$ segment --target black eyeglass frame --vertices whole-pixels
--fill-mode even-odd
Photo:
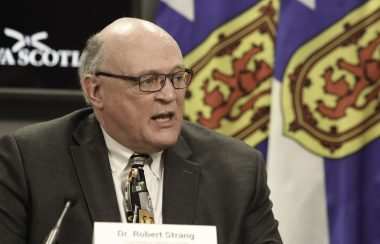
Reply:
[[[172,73],[166,74],[145,74],[138,77],[133,76],[129,76],[119,75],[101,71],[97,71],[95,72],[95,76],[102,76],[114,78],[123,80],[128,81],[135,81],[139,86],[140,91],[145,92],[157,92],[163,89],[164,86],[166,82],[166,78],[170,78],[169,79],[175,89],[185,89],[190,83],[192,79],[193,73],[194,72],[190,69],[185,68],[184,71],[180,71]],[[144,81],[141,81],[141,77],[145,75],[164,75],[165,77],[164,81],[160,89],[152,91],[146,91],[141,89],[141,83]],[[190,79],[187,83],[185,87],[175,87],[173,80],[173,77],[180,72],[185,72],[189,74],[190,75]]]

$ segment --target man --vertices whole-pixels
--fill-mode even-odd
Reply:
[[[277,228],[278,224],[272,214],[263,159],[258,152],[242,142],[223,136],[194,124],[183,121],[183,107],[186,89],[191,79],[192,72],[184,67],[181,51],[170,35],[156,25],[139,19],[120,18],[89,39],[84,50],[79,74],[84,95],[92,108],[84,109],[55,120],[27,127],[0,139],[0,243],[41,243],[55,224],[67,200],[74,200],[74,206],[69,209],[61,228],[59,243],[91,243],[94,221],[127,222],[123,187],[125,171],[131,172],[131,166],[128,162],[134,153],[148,154],[153,158],[152,163],[143,165],[155,223],[217,225],[218,244],[263,243],[282,243]]]

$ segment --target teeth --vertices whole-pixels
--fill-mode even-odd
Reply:
[[[169,118],[158,118],[155,120],[159,122],[162,123],[169,121]]]
[[[173,115],[172,113],[167,113],[169,114],[162,114],[151,118],[160,123],[164,123],[170,121],[172,119]]]

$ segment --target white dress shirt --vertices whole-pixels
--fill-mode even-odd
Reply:
[[[134,152],[119,143],[106,133],[106,132],[102,127],[102,130],[107,148],[115,189],[119,209],[122,222],[126,222],[125,212],[123,203],[122,180],[122,175],[127,175],[129,170],[132,167],[127,163]],[[144,165],[144,173],[149,194],[152,200],[154,215],[154,220],[156,224],[162,224],[162,207],[163,185],[163,165],[162,152],[151,154],[153,160],[150,165]]]

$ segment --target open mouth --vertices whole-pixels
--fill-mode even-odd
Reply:
[[[163,123],[168,122],[172,120],[174,118],[175,114],[174,112],[169,112],[167,113],[159,114],[152,117],[150,118],[160,123]]]

